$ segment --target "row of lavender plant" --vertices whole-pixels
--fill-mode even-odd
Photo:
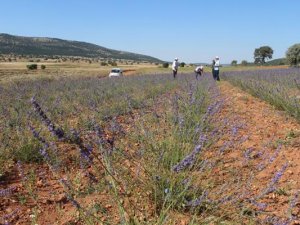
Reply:
[[[287,69],[272,69],[268,70],[246,71],[239,71],[229,72],[223,73],[223,78],[227,80],[236,85],[249,92],[253,95],[262,99],[270,103],[275,106],[279,109],[287,111],[291,115],[300,120],[300,68],[289,68]]]
[[[181,213],[188,213],[191,217],[196,213],[198,209],[205,208],[207,194],[205,188],[200,186],[196,185],[197,181],[193,175],[199,168],[203,162],[202,153],[208,146],[219,138],[218,129],[217,125],[213,119],[215,114],[218,113],[222,105],[218,90],[215,83],[210,77],[206,76],[196,81],[194,76],[190,75],[180,80],[181,86],[169,97],[170,101],[161,102],[160,107],[168,111],[159,111],[153,114],[150,117],[145,115],[137,127],[133,142],[139,141],[140,154],[138,156],[142,162],[144,171],[147,171],[148,178],[143,185],[144,189],[150,193],[150,198],[154,203],[156,212],[158,219],[152,222],[156,224],[177,223],[173,216],[174,212]],[[143,138],[141,138],[141,131],[143,131]]]
[[[279,182],[288,167],[288,163],[278,165],[278,169],[273,176],[257,194],[254,178],[277,159],[282,145],[277,145],[275,150],[272,150],[275,143],[271,143],[265,148],[275,152],[270,156],[264,153],[254,154],[253,148],[243,149],[242,144],[250,137],[246,135],[238,136],[239,130],[244,126],[238,118],[221,120],[214,116],[222,109],[223,101],[215,84],[211,79],[206,77],[196,82],[191,78],[181,81],[181,88],[173,94],[171,102],[172,110],[154,113],[151,118],[144,116],[142,122],[137,126],[136,139],[140,144],[138,157],[142,162],[143,167],[139,169],[137,173],[142,174],[141,170],[147,171],[149,178],[142,186],[150,193],[151,199],[155,204],[155,211],[159,219],[154,224],[172,224],[178,222],[174,214],[188,215],[197,224],[239,223],[262,224],[289,224],[298,218],[290,215],[289,211],[293,209],[293,201],[299,197],[293,192],[289,193],[279,187]],[[278,203],[275,199],[265,204],[265,199],[273,193],[280,195],[290,195],[291,202],[289,204],[288,210],[284,216],[280,216],[269,213],[267,208]],[[224,156],[231,151],[243,152],[245,158],[242,167],[232,167],[226,168],[224,164]],[[216,145],[216,141],[225,135],[229,135],[229,139],[220,146]],[[215,174],[215,171],[223,171],[219,174],[229,174],[225,180]],[[169,108],[167,103],[163,108]],[[153,126],[153,120],[158,124]],[[208,155],[214,156],[209,159]]]

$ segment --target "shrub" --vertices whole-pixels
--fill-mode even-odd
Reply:
[[[182,61],[180,64],[180,67],[184,67],[185,65],[184,61],[183,63]]]
[[[30,70],[36,70],[37,68],[37,64],[29,64],[28,66],[27,64],[27,69]]]
[[[43,70],[47,68],[46,67],[45,65],[41,65],[41,69]]]
[[[115,62],[111,62],[111,66],[117,66],[117,63]]]
[[[108,64],[112,66],[117,66],[117,63],[114,61],[108,61]]]
[[[101,62],[100,65],[103,66],[107,66],[109,64],[105,62]]]
[[[162,64],[163,69],[164,68],[168,68],[169,67],[169,63],[166,62]]]
[[[38,142],[34,140],[31,140],[25,143],[18,149],[16,151],[14,154],[16,160],[19,161],[28,163],[31,162],[37,162],[35,163],[41,162],[43,158],[39,151],[39,150],[41,147]]]
[[[232,60],[231,65],[232,66],[237,66],[237,60]]]
[[[248,62],[246,60],[242,60],[241,65],[246,66],[248,65]]]
[[[291,65],[296,66],[300,63],[300,44],[296,44],[292,46],[287,50],[286,55],[287,62]]]

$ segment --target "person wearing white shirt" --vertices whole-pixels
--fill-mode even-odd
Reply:
[[[214,61],[213,68],[213,76],[214,80],[220,81],[219,75],[219,71],[220,63],[219,58],[220,57],[216,56]]]
[[[203,66],[201,65],[202,66],[197,66],[195,69],[196,78],[198,81],[198,76],[201,76],[203,73]]]
[[[179,65],[178,58],[175,58],[172,64],[172,68],[174,80],[176,77]]]

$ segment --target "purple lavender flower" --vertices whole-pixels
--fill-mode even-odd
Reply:
[[[8,224],[6,225],[10,224],[8,221],[8,220],[16,216],[17,214],[20,210],[21,209],[17,208],[10,213],[3,216],[0,220],[5,221],[4,223],[5,225]]]
[[[81,209],[81,207],[79,203],[69,194],[68,193],[67,198],[76,209]]]
[[[281,149],[282,145],[278,145],[278,147],[276,149],[274,154],[270,157],[269,162],[270,163],[272,163],[277,157],[278,156]]]
[[[6,189],[0,189],[0,197],[7,197],[13,194],[13,193],[16,189],[16,187],[10,187]]]
[[[47,116],[38,103],[35,98],[36,97],[32,97],[31,100],[31,102],[35,111],[41,118],[42,122],[47,126],[49,131],[60,139],[62,139],[64,136],[65,135],[63,130],[60,128],[56,128],[56,127]]]
[[[196,207],[202,204],[207,197],[208,196],[208,192],[206,191],[204,191],[200,197],[194,200],[192,200],[188,202],[187,202],[186,206],[195,207]]]
[[[247,148],[243,155],[244,155],[244,157],[247,161],[251,159],[250,153],[251,154],[253,152],[254,148],[252,147],[248,148]]]
[[[276,184],[277,184],[284,173],[284,172],[288,166],[288,163],[285,163],[279,171],[277,172],[276,173],[269,184],[268,185],[267,187],[256,199],[263,197],[263,196],[272,192],[276,189]]]
[[[200,138],[200,144],[195,147],[193,151],[189,154],[181,161],[172,168],[173,171],[178,173],[179,172],[186,168],[190,166],[192,166],[196,159],[196,155],[199,154],[199,153],[202,149],[206,140],[206,136],[204,135],[203,134]]]
[[[256,206],[257,206],[260,211],[264,211],[266,209],[267,205],[266,203],[260,203],[254,200],[252,200],[251,203]]]
[[[57,171],[59,167],[60,166],[56,163],[53,163],[51,158],[48,152],[47,151],[48,148],[49,150],[51,145],[53,148],[53,143],[51,144],[48,143],[45,138],[41,137],[39,133],[39,132],[36,131],[34,127],[29,124],[30,125],[28,125],[35,138],[39,140],[43,145],[43,147],[39,149],[39,151],[43,158],[48,164],[51,170],[53,171]]]

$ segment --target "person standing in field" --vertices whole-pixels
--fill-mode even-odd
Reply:
[[[214,78],[214,70],[215,60],[213,58],[212,62],[212,66],[211,66],[213,78]]]
[[[175,58],[172,64],[172,68],[174,80],[176,77],[179,65],[178,58]]]
[[[203,70],[203,66],[201,65],[202,66],[197,66],[195,69],[196,78],[198,81],[198,76],[201,76],[202,75],[204,71]]]
[[[217,57],[216,55],[215,60],[213,60],[213,66],[212,64],[213,70],[213,76],[214,80],[220,81],[219,75],[219,71],[220,63],[218,55]]]

